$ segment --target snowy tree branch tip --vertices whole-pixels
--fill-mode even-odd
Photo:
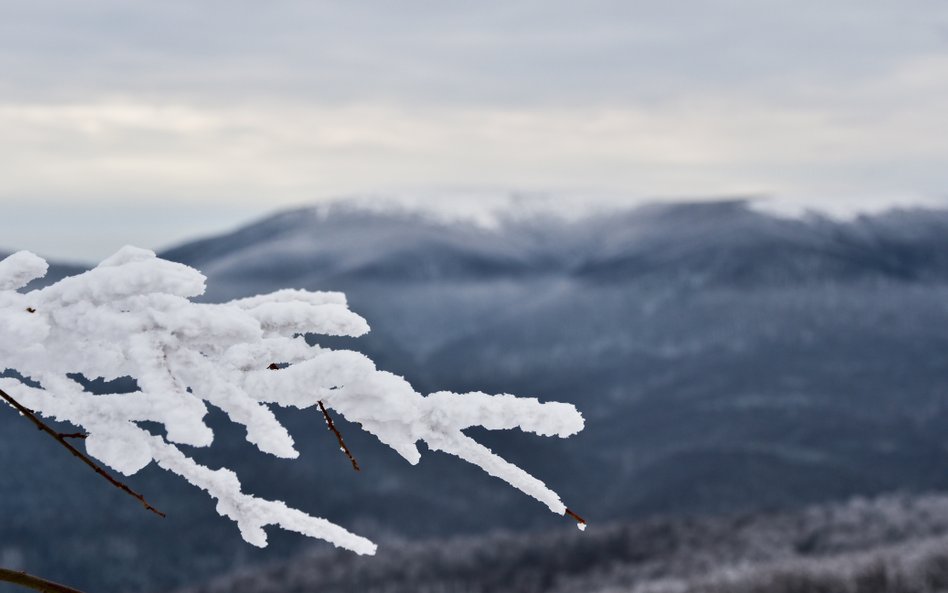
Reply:
[[[87,454],[122,474],[131,475],[153,463],[187,480],[217,500],[218,513],[236,522],[244,539],[258,546],[266,546],[265,526],[275,525],[363,554],[375,553],[375,544],[324,519],[243,492],[237,476],[230,470],[204,468],[185,453],[180,446],[209,447],[215,436],[204,420],[209,403],[245,429],[247,440],[263,452],[286,458],[298,457],[293,438],[273,413],[274,406],[332,410],[365,429],[413,464],[421,458],[417,443],[460,457],[547,505],[552,512],[576,517],[545,484],[464,434],[464,429],[479,426],[494,430],[518,428],[538,435],[568,437],[583,429],[584,419],[572,405],[504,395],[439,393],[422,396],[404,378],[377,369],[370,359],[359,353],[307,344],[304,333],[358,337],[370,330],[365,320],[350,310],[341,293],[286,290],[220,304],[196,303],[190,299],[204,293],[206,278],[194,268],[162,259],[147,250],[127,246],[92,269],[31,292],[21,289],[46,274],[47,262],[28,252],[18,252],[0,261],[0,369],[13,369],[26,380],[0,377],[0,389],[12,394],[36,415],[80,427]],[[135,392],[91,395],[75,379],[76,375],[107,380],[133,376],[139,389]],[[167,435],[159,437],[139,426],[143,422],[161,423]]]

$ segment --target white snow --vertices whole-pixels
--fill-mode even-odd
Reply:
[[[276,525],[363,554],[374,554],[375,544],[324,519],[244,493],[234,471],[200,466],[176,445],[210,447],[215,436],[203,419],[210,403],[246,429],[246,439],[263,452],[288,459],[298,456],[292,437],[271,411],[272,406],[315,407],[318,401],[373,434],[413,464],[420,460],[418,442],[469,461],[562,514],[567,510],[556,493],[523,470],[511,464],[461,432],[475,425],[494,430],[517,428],[540,435],[567,437],[583,429],[583,418],[572,405],[506,395],[435,393],[423,397],[404,378],[377,369],[370,359],[359,353],[307,345],[302,333],[359,336],[370,330],[366,321],[348,309],[344,294],[287,290],[221,304],[198,304],[189,299],[204,293],[205,276],[191,267],[160,259],[147,250],[127,246],[95,268],[36,291],[18,292],[30,281],[46,274],[46,261],[24,251],[0,261],[0,369],[13,369],[42,387],[34,388],[14,378],[0,379],[0,388],[43,416],[73,424],[90,434],[84,443],[89,454],[124,475],[134,474],[152,462],[198,486],[218,501],[217,512],[235,521],[246,542],[266,546],[265,526]],[[140,388],[135,393],[92,395],[67,374],[110,380],[131,375]],[[167,437],[156,436],[138,426],[143,420],[163,424]],[[272,362],[289,365],[278,370],[267,369]]]

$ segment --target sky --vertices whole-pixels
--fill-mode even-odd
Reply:
[[[280,208],[349,196],[390,195],[442,210],[476,208],[484,192],[551,192],[605,205],[742,195],[765,196],[781,211],[816,208],[840,215],[894,204],[948,205],[948,3],[942,0],[599,1],[366,1],[362,2],[272,1],[0,0],[0,250],[27,249],[59,259],[93,262],[128,242],[155,249],[229,228]],[[550,209],[577,207],[553,196]]]

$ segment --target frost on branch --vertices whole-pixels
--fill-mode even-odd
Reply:
[[[29,382],[11,378],[0,379],[0,387],[37,414],[81,427],[88,435],[85,442],[87,453],[124,475],[134,474],[152,462],[208,492],[217,502],[217,512],[235,521],[246,542],[266,546],[265,526],[275,525],[364,554],[374,553],[375,544],[322,518],[244,493],[234,471],[200,466],[178,446],[208,447],[215,437],[203,419],[210,403],[246,429],[246,439],[263,452],[286,458],[298,457],[293,439],[271,410],[272,406],[312,408],[321,403],[359,425],[415,465],[420,458],[417,442],[466,460],[547,505],[556,514],[570,513],[556,494],[538,480],[461,432],[476,425],[495,430],[516,428],[541,435],[567,437],[583,429],[583,418],[572,405],[504,395],[437,393],[421,396],[401,377],[380,370],[363,354],[308,345],[303,333],[358,337],[369,330],[366,321],[349,310],[341,293],[287,290],[221,304],[205,304],[189,301],[204,292],[206,278],[194,268],[160,259],[149,251],[127,246],[92,270],[27,293],[18,291],[47,272],[45,260],[23,251],[0,261],[0,369],[14,369]],[[69,375],[110,380],[128,376],[137,379],[138,392],[92,396]],[[145,421],[163,424],[167,436],[155,436],[138,425]],[[287,366],[278,370],[267,369],[273,361]]]

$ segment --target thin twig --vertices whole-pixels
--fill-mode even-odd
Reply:
[[[23,572],[0,568],[0,581],[7,582],[24,587],[45,593],[83,593],[76,589],[50,581]]]
[[[58,433],[58,436],[64,438],[86,439],[88,436],[88,434],[80,432],[74,433]]]
[[[334,433],[341,448],[350,461],[355,471],[360,472],[360,466],[346,444],[341,434],[337,428],[322,401],[317,401],[318,405],[322,412],[326,421],[328,428]],[[281,370],[282,367],[277,362],[272,362],[266,368],[270,370]]]
[[[585,525],[587,524],[586,520],[568,508],[565,510],[565,514],[577,521],[580,525]]]
[[[322,401],[318,401],[318,404],[324,416],[329,429],[335,434],[340,446],[350,461],[355,471],[360,472],[360,466],[345,443],[341,434],[335,426],[332,419]]]
[[[101,467],[65,440],[65,436],[49,427],[30,410],[22,405],[0,388],[0,397],[8,402],[22,414],[32,421],[38,429],[49,435],[76,457],[113,485],[136,499],[148,510],[164,518],[164,513],[160,511],[147,502],[143,495],[136,492],[123,483],[114,478]]]

